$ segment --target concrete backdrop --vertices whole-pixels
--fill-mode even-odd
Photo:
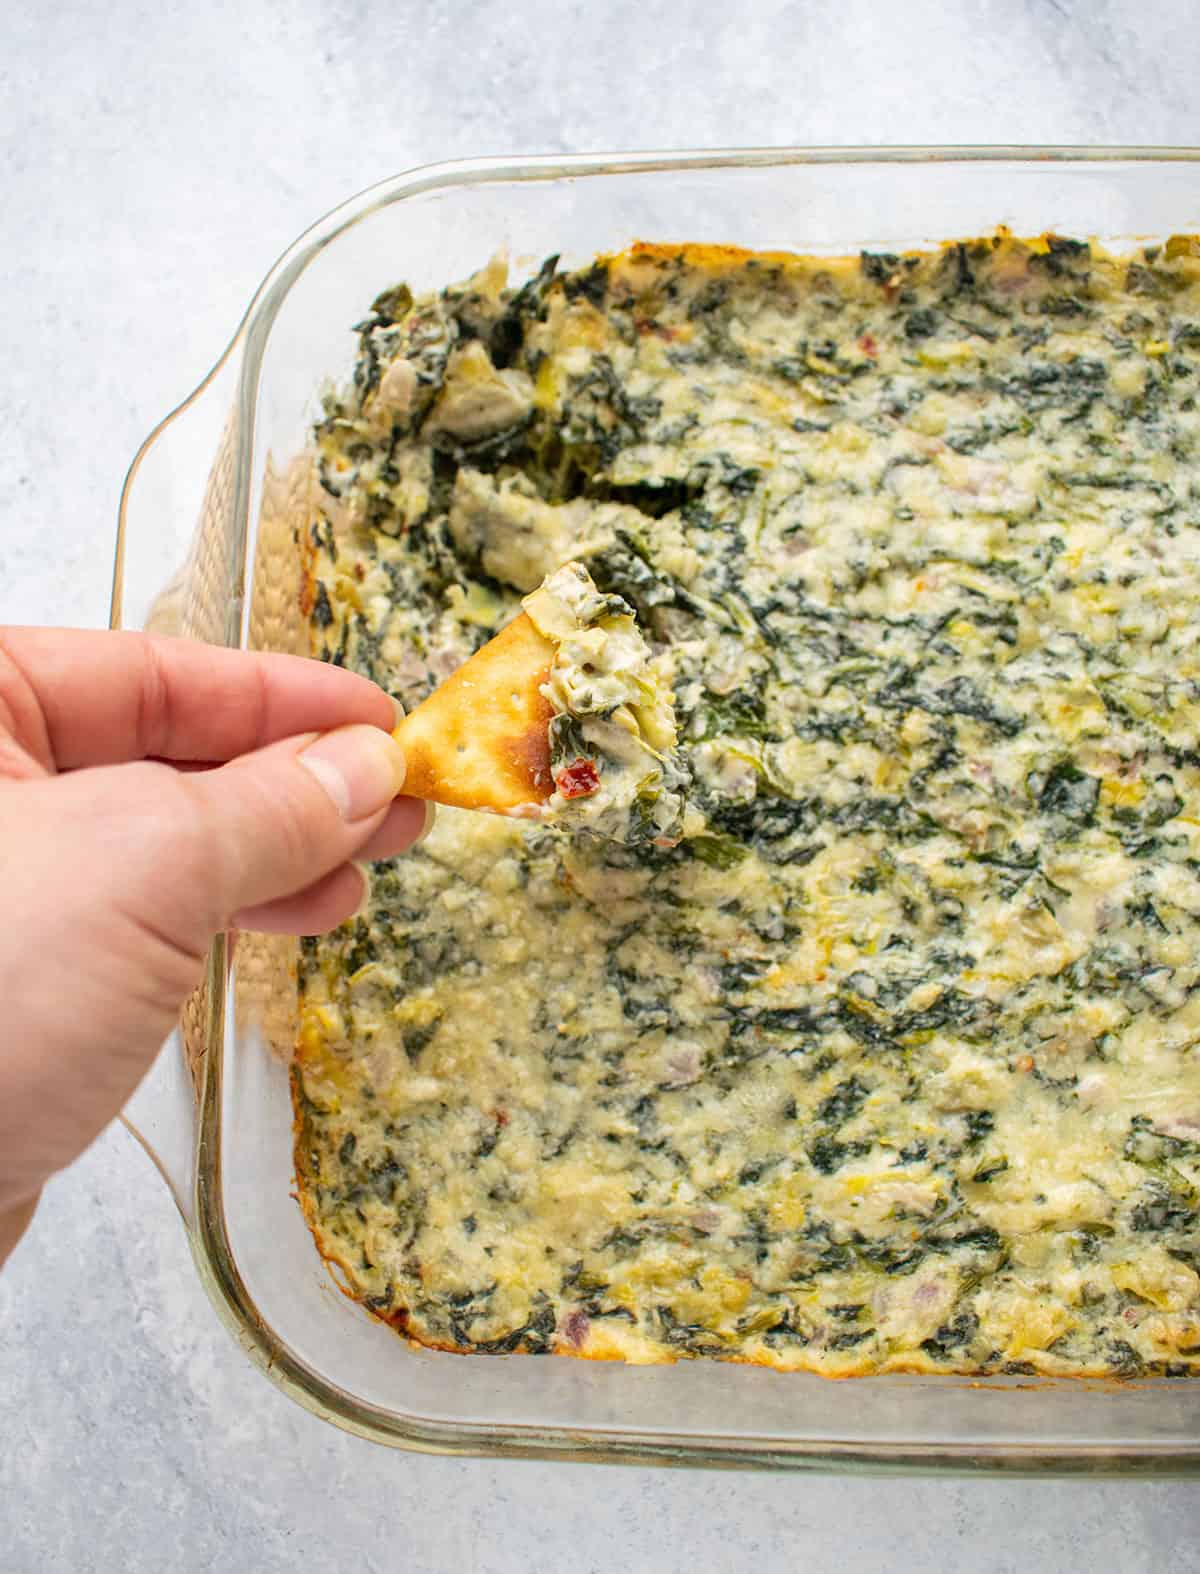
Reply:
[[[0,346],[0,620],[100,625],[105,621],[116,505],[124,468],[150,426],[193,387],[223,347],[264,270],[311,219],[366,184],[421,162],[488,153],[791,143],[1200,142],[1200,23],[1193,0],[923,0],[634,4],[627,0],[373,4],[358,0],[110,4],[9,5],[0,27]],[[872,1480],[708,1474],[415,1458],[377,1448],[316,1422],[255,1373],[217,1323],[198,1283],[167,1193],[130,1137],[114,1129],[48,1191],[31,1232],[0,1279],[0,1567],[7,1571],[327,1571],[742,1571],[874,1569],[1050,1570],[1097,1565],[1124,1571],[1200,1569],[1196,1495],[1188,1484]]]

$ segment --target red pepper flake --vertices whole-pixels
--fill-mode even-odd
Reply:
[[[636,331],[643,336],[652,335],[669,342],[681,337],[682,331],[680,327],[660,323],[651,319],[641,318],[635,318]]]
[[[1026,1074],[1033,1071],[1035,1063],[1032,1056],[1025,1054],[1018,1058],[1015,1065],[1018,1072]]]
[[[593,794],[598,790],[600,783],[599,776],[594,762],[584,758],[578,758],[555,775],[556,786],[564,799],[572,799]]]
[[[867,356],[872,359],[876,359],[878,355],[878,344],[873,335],[865,331],[859,338],[857,342],[859,349]]]
[[[506,1111],[499,1109],[494,1112],[494,1116],[497,1126],[504,1127],[508,1125],[510,1120],[510,1116]]]

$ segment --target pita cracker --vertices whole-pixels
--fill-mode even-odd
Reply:
[[[554,709],[540,689],[547,682],[555,648],[523,611],[398,724],[392,733],[406,753],[407,765],[403,794],[447,805],[519,816],[536,816],[553,792],[548,732]]]

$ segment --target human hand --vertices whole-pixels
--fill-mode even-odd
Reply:
[[[135,634],[18,629],[0,632],[0,858],[7,919],[0,933],[0,996],[5,1006],[5,1044],[0,1050],[0,1263],[24,1230],[45,1180],[75,1157],[123,1106],[174,1025],[180,1005],[199,981],[210,941],[225,926],[297,933],[322,932],[354,915],[366,897],[365,875],[351,862],[395,855],[418,839],[428,824],[425,804],[396,796],[404,780],[404,755],[387,733],[396,720],[394,703],[373,683],[336,667],[283,655],[260,655]]]

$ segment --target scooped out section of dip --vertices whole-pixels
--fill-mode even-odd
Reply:
[[[545,806],[545,818],[569,831],[586,831],[616,842],[674,844],[683,834],[689,771],[677,748],[677,732],[668,657],[654,655],[638,627],[631,607],[622,597],[600,591],[582,565],[574,561],[552,572],[521,604],[533,624],[554,646],[554,658],[541,692],[554,711],[549,726],[550,759],[554,790]]]

